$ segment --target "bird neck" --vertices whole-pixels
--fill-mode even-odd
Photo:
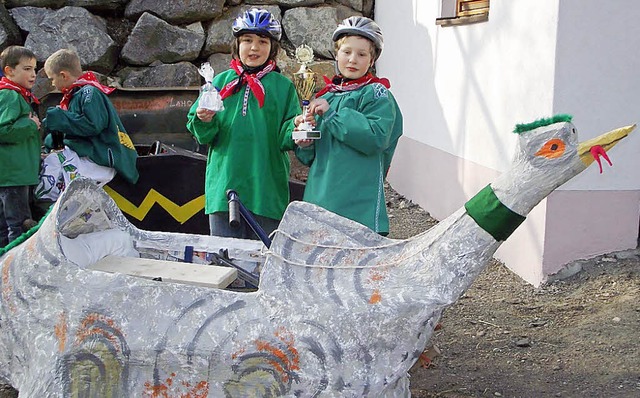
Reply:
[[[501,203],[514,212],[522,216],[526,216],[533,208],[570,177],[562,178],[559,173],[554,174],[552,169],[546,173],[536,169],[529,164],[521,164],[516,165],[504,173],[490,185]],[[576,175],[571,172],[571,176]]]

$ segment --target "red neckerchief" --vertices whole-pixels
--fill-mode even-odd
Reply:
[[[219,91],[222,99],[226,98],[234,93],[234,89],[238,83],[242,85],[246,83],[258,102],[260,107],[264,106],[265,92],[264,87],[260,81],[261,78],[276,68],[276,64],[274,60],[269,60],[263,69],[254,74],[246,73],[240,61],[236,59],[232,59],[230,65],[230,66],[236,73],[239,77],[228,83]]]
[[[63,96],[60,102],[60,109],[67,110],[72,97],[74,93],[74,88],[81,87],[88,85],[94,86],[100,90],[107,95],[113,92],[116,88],[101,85],[95,75],[91,72],[87,72],[78,77],[78,78],[72,85],[68,87],[61,90]]]
[[[372,83],[379,83],[385,86],[387,89],[390,88],[390,83],[388,79],[384,78],[379,78],[370,73],[368,73],[360,78],[353,80],[343,81],[343,77],[341,75],[337,75],[330,79],[326,76],[322,76],[326,84],[327,85],[316,94],[316,98],[317,98],[328,92],[340,92],[353,91]]]
[[[0,89],[7,89],[15,91],[21,94],[21,96],[25,99],[28,104],[32,103],[39,104],[40,102],[36,96],[31,93],[31,91],[3,76],[0,80]]]

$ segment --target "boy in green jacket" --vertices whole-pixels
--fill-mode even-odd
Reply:
[[[244,204],[268,235],[276,229],[289,201],[288,183],[290,166],[287,151],[293,149],[292,131],[294,117],[300,113],[299,100],[292,82],[280,73],[275,63],[282,31],[280,23],[266,10],[254,8],[245,12],[234,21],[232,28],[233,36],[231,69],[218,74],[213,80],[213,85],[219,89],[225,109],[217,112],[200,107],[199,100],[190,108],[187,127],[200,144],[209,144],[205,186],[205,211],[209,216],[211,235],[250,239],[257,238],[243,220],[239,229],[230,228],[226,190],[234,189]]]
[[[92,72],[83,73],[78,55],[71,50],[62,49],[53,53],[45,62],[44,69],[54,86],[62,92],[63,96],[59,106],[48,109],[43,124],[48,134],[45,138],[45,146],[52,148],[52,138],[50,132],[61,132],[64,136],[64,148],[49,155],[43,163],[43,168],[36,194],[37,198],[55,200],[69,181],[80,175],[91,179],[101,186],[109,182],[117,173],[130,183],[136,183],[139,176],[136,166],[137,152],[119,117],[115,108],[107,96],[114,88],[101,85]]]
[[[40,122],[32,106],[39,104],[38,99],[29,92],[36,80],[36,58],[33,52],[21,46],[9,46],[0,55],[0,66],[4,75],[0,80],[0,248],[5,246],[23,233],[23,223],[31,218],[29,203],[29,190],[31,185],[37,184],[40,161],[41,136],[39,132]]]
[[[342,216],[358,222],[383,235],[388,235],[389,224],[384,193],[384,183],[398,139],[402,134],[402,115],[394,97],[388,89],[390,85],[387,79],[380,79],[371,73],[371,69],[383,50],[383,37],[379,26],[372,20],[365,17],[355,16],[344,20],[332,34],[335,45],[338,75],[327,81],[327,86],[319,92],[308,108],[310,115],[318,115],[318,129],[323,133],[320,140],[299,140],[296,155],[303,164],[310,165],[309,175],[303,200],[313,203]],[[300,114],[296,119],[296,126],[306,119]],[[312,116],[307,116],[309,122],[316,123]]]

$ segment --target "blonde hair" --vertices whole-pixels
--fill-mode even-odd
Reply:
[[[82,70],[80,58],[75,51],[67,49],[60,49],[48,57],[44,65],[45,70],[58,75],[61,71],[66,71],[73,75],[78,76],[82,74]]]
[[[361,37],[365,39],[369,42],[370,46],[370,52],[373,60],[375,61],[380,54],[380,53],[374,42],[365,36],[352,34],[344,34],[337,39],[334,43],[334,50],[336,54],[344,42],[348,37],[353,36]]]

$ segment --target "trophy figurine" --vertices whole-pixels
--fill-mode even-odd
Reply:
[[[302,103],[303,109],[303,114],[306,118],[310,101],[314,94],[316,86],[316,73],[307,67],[307,64],[311,62],[314,57],[312,48],[303,44],[296,48],[295,53],[296,60],[301,64],[300,69],[293,74],[293,79],[294,85]],[[320,131],[314,129],[310,123],[305,121],[298,126],[298,130],[292,132],[292,136],[294,140],[303,139],[319,139],[321,135]]]

